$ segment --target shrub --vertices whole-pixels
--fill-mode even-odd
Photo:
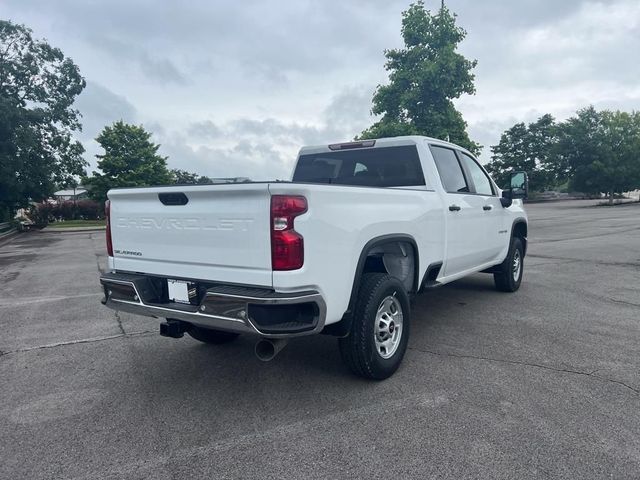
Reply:
[[[29,210],[29,217],[36,226],[45,226],[51,221],[55,219],[52,215],[53,205],[46,202],[43,202],[38,204],[32,205]]]
[[[77,201],[76,212],[77,218],[88,220],[95,220],[104,219],[104,204],[88,199],[87,199]]]
[[[50,203],[44,202],[37,204],[30,209],[29,216],[34,223],[39,226],[46,226],[49,222],[79,219],[84,220],[99,220],[104,218],[104,208],[102,204],[88,199],[75,201],[67,201],[56,203]]]

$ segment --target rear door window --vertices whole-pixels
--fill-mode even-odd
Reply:
[[[425,186],[425,181],[416,145],[403,146],[368,148],[301,155],[298,161],[293,178],[293,182],[319,183],[381,187],[418,186]]]
[[[445,190],[450,193],[467,193],[470,191],[464,176],[462,168],[454,151],[451,149],[434,145],[430,145],[430,149],[434,158],[439,175]]]

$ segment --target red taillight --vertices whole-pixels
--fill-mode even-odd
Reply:
[[[106,230],[106,244],[107,248],[108,256],[113,257],[113,249],[111,233],[110,218],[110,202],[108,199],[105,203],[105,208]]]
[[[303,237],[294,230],[294,218],[306,212],[307,210],[307,201],[305,197],[301,196],[275,195],[271,197],[271,235],[272,269],[281,271],[286,270],[293,270],[301,268],[304,262],[304,248]]]

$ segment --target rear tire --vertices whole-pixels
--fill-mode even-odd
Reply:
[[[398,368],[404,356],[408,342],[410,330],[410,308],[408,296],[401,281],[385,273],[364,273],[359,291],[350,332],[347,337],[338,339],[339,347],[342,358],[351,371],[357,375],[368,379],[381,380],[390,377]]]
[[[223,344],[228,343],[236,339],[240,334],[235,333],[203,328],[194,326],[191,326],[187,332],[194,339],[207,344]]]
[[[518,290],[522,280],[524,268],[524,254],[522,240],[518,237],[513,237],[507,257],[500,266],[500,270],[494,273],[494,281],[496,289],[503,292],[514,292]]]

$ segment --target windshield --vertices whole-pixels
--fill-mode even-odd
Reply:
[[[417,186],[426,185],[416,146],[395,146],[319,153],[300,156],[293,177],[294,182],[318,183],[348,185],[382,187],[409,186]]]

